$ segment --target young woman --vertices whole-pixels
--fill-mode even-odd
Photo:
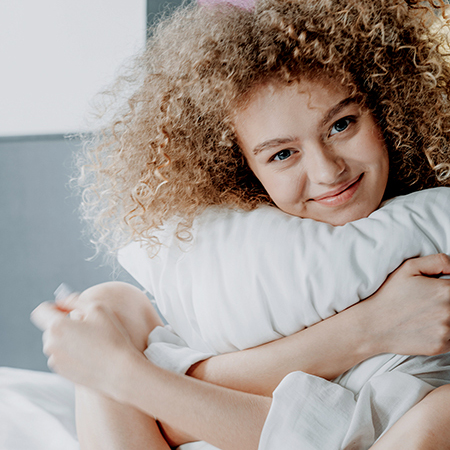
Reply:
[[[428,9],[402,1],[349,1],[345,2],[260,2],[251,12],[229,6],[181,9],[167,24],[161,25],[140,65],[136,78],[140,83],[130,101],[130,109],[105,132],[85,170],[97,178],[85,190],[86,213],[99,224],[98,244],[121,246],[126,233],[146,239],[150,248],[159,249],[155,231],[165,220],[182,217],[176,234],[183,239],[193,220],[207,205],[221,205],[250,209],[268,201],[287,213],[339,225],[368,216],[383,200],[405,192],[448,183],[448,65],[444,57],[444,36],[430,29],[435,17]],[[423,276],[450,273],[449,260],[442,255],[412,261],[401,267],[371,299],[293,336],[244,353],[215,358],[192,368],[191,374],[227,389],[169,373],[152,365],[142,356],[148,332],[160,323],[139,292],[124,285],[105,285],[85,291],[76,302],[85,319],[72,322],[53,306],[44,303],[34,315],[45,331],[45,351],[49,356],[49,365],[69,379],[95,390],[79,389],[79,433],[82,446],[117,448],[162,448],[199,438],[223,448],[256,448],[272,401],[268,396],[282,379],[295,369],[331,379],[372,355],[392,351],[403,354],[434,354],[448,350],[448,309],[448,282]],[[409,435],[416,446],[423,449],[421,432],[414,423]],[[152,415],[168,425],[160,432]],[[436,448],[446,436],[440,433],[433,442]],[[135,299],[132,312],[123,302]],[[278,444],[284,448],[297,448],[287,441]],[[275,448],[268,439],[260,448]],[[418,308],[426,308],[427,315],[419,317]],[[445,332],[430,331],[439,324]],[[405,310],[406,302],[413,302],[414,308]],[[180,437],[169,426],[181,429]],[[423,297],[432,299],[425,307]]]

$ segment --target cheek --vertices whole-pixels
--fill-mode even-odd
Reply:
[[[363,136],[359,143],[359,158],[360,162],[369,166],[378,171],[380,176],[386,176],[389,169],[389,160],[387,150],[383,141],[379,133],[369,132],[364,136]]]
[[[298,201],[301,191],[298,180],[290,178],[286,176],[278,176],[266,177],[265,182],[261,182],[271,198],[278,207],[283,210],[290,205],[294,204]]]
[[[370,154],[367,154],[367,165],[372,175],[372,195],[375,201],[381,201],[385,192],[388,180],[389,172],[389,159],[387,150],[384,146],[383,142],[377,142],[371,149]]]
[[[279,182],[271,176],[267,174],[262,174],[259,176],[257,176],[265,189],[273,201],[277,203],[284,189],[284,184]]]
[[[376,129],[371,132],[368,137],[368,142],[370,142],[371,151],[373,160],[377,163],[384,168],[389,166],[389,161],[387,149],[382,135],[380,130]]]
[[[376,156],[374,159],[374,164],[378,167],[380,182],[382,182],[386,185],[389,173],[389,158],[387,150],[383,145],[382,147],[378,147]]]

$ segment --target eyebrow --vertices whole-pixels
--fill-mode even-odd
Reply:
[[[253,150],[254,155],[256,155],[260,153],[261,152],[266,151],[279,146],[290,143],[296,140],[295,138],[291,137],[285,137],[283,138],[276,138],[265,141],[257,145]]]
[[[331,108],[325,115],[323,119],[322,124],[324,125],[330,121],[334,116],[340,113],[340,111],[346,107],[351,104],[358,104],[359,102],[353,97],[347,97]]]
[[[253,154],[256,155],[260,153],[280,146],[286,144],[293,142],[298,139],[294,137],[286,136],[288,137],[281,137],[267,140],[257,145],[253,150]],[[343,109],[351,104],[358,103],[354,97],[349,97],[344,99],[330,109],[326,112],[322,121],[322,125],[326,125],[329,121]]]

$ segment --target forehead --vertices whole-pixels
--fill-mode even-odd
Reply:
[[[273,106],[278,103],[287,105],[294,102],[288,101],[294,97],[309,109],[314,110],[333,103],[338,102],[343,98],[349,97],[349,90],[333,79],[320,79],[314,80],[305,79],[287,84],[270,80],[259,84],[252,88],[240,104],[237,110],[236,117],[249,110],[259,110],[267,106]]]
[[[341,109],[350,103],[357,103],[355,99],[349,95],[348,89],[344,88],[341,84],[332,80],[320,80],[314,81],[302,80],[298,82],[286,84],[271,82],[258,85],[250,93],[245,102],[236,112],[233,120],[235,129],[240,146],[244,149],[269,139],[291,136],[293,132],[307,132],[317,130],[329,120]]]

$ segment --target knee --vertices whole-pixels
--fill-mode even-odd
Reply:
[[[162,324],[158,314],[146,294],[136,287],[127,283],[113,281],[115,282],[107,282],[93,286],[82,292],[79,297],[78,302],[83,305],[96,304],[105,304],[120,318],[125,320],[130,317],[139,318],[142,322],[146,323],[149,329]]]
[[[448,409],[448,405],[450,400],[450,385],[446,385],[435,389],[424,398],[415,408],[417,413],[416,420],[416,424],[411,431],[412,436],[417,435],[420,444],[416,447],[421,450],[430,450],[445,449],[449,448],[448,443],[450,439],[450,414]]]
[[[106,305],[116,316],[130,336],[132,342],[141,352],[146,348],[148,335],[155,327],[163,324],[157,312],[146,295],[135,286],[121,282],[106,282],[92,287],[81,293],[74,306],[82,309],[94,305]]]
[[[101,304],[105,303],[112,309],[120,309],[127,306],[132,302],[136,304],[147,303],[148,299],[145,294],[133,285],[127,283],[114,281],[112,282],[107,282],[92,286],[81,293],[79,297],[79,301],[85,304],[92,303]]]
[[[448,411],[448,406],[450,402],[450,385],[444,385],[435,389],[428,394],[420,403],[423,407],[423,419],[428,421],[433,424],[438,417],[447,417],[446,423],[450,423],[450,414]],[[449,431],[449,437],[450,435],[450,429]]]

